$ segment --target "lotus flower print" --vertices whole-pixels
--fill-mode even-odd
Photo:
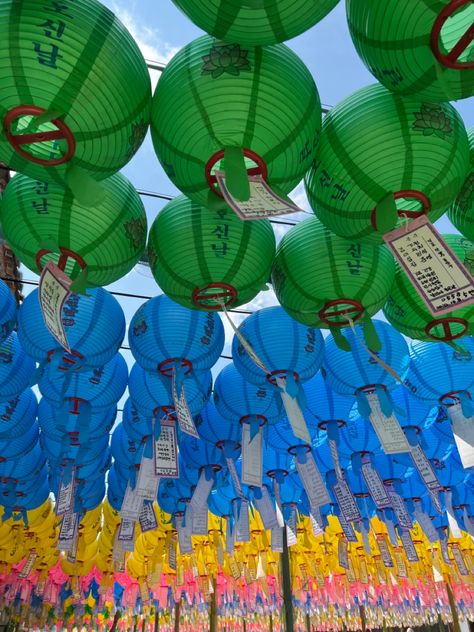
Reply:
[[[148,124],[142,119],[132,125],[132,131],[130,136],[128,140],[128,147],[127,156],[129,159],[134,155],[141,145],[146,134],[148,129]]]
[[[420,112],[415,112],[415,120],[412,126],[417,130],[422,131],[424,136],[428,136],[434,134],[443,140],[447,136],[452,135],[453,131],[449,117],[446,114],[441,105],[429,104],[423,104]]]
[[[210,74],[214,80],[226,73],[237,77],[243,71],[251,71],[250,63],[247,57],[249,51],[241,49],[240,44],[216,44],[210,50],[208,55],[203,56],[204,63],[202,69],[202,74]]]
[[[124,228],[133,248],[136,249],[141,247],[145,240],[146,234],[146,225],[142,219],[137,218],[129,221],[124,224]]]

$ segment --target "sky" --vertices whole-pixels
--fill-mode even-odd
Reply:
[[[334,10],[321,22],[305,33],[287,43],[300,57],[310,70],[316,82],[322,104],[332,107],[353,91],[375,81],[359,59],[353,46],[346,23],[344,4],[341,0]],[[203,33],[169,0],[102,0],[117,16],[129,30],[141,49],[145,59],[167,63],[179,49]],[[154,153],[149,134],[145,142],[131,162],[123,169],[123,173],[130,179],[137,189],[174,195],[178,193],[163,171]],[[107,288],[118,292],[154,296],[161,292],[147,268],[139,265],[125,277]],[[456,104],[468,128],[474,125],[473,98]],[[128,322],[144,299],[121,297],[120,301]],[[273,291],[261,292],[247,308],[253,310],[276,302]],[[149,226],[165,202],[144,197]],[[292,195],[295,202],[306,211],[311,212],[301,184]],[[449,232],[454,231],[447,219],[443,218],[436,224],[439,230]],[[224,353],[229,355],[232,336],[231,327],[226,323],[226,346]],[[35,275],[26,269],[24,273],[24,279],[36,279]],[[160,73],[152,71],[153,86],[158,81]],[[232,319],[238,324],[243,319],[242,315],[234,314]],[[131,366],[133,360],[129,352],[124,350],[124,355]],[[277,239],[284,231],[283,227],[276,227]],[[222,367],[224,360],[215,367],[215,373]],[[27,286],[24,291],[27,295],[31,288]]]

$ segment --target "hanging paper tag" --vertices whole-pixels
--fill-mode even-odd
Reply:
[[[177,447],[177,437],[175,421],[165,418],[161,420],[161,427],[159,439],[155,443],[154,449],[155,469],[155,475],[164,478],[179,478],[178,454]]]
[[[338,540],[338,563],[342,568],[349,569],[348,547],[347,542],[344,538],[340,537]]]
[[[361,472],[372,499],[378,510],[390,506],[390,499],[384,486],[380,476],[373,466],[369,455],[362,455],[362,461]]]
[[[192,507],[198,509],[202,507],[206,507],[207,512],[207,501],[210,493],[211,493],[215,480],[213,475],[208,478],[206,476],[206,471],[202,469],[198,483],[193,493],[190,503]]]
[[[370,544],[368,531],[365,525],[364,521],[363,520],[360,524],[360,529],[362,536],[363,543],[365,552],[370,556],[372,555],[371,547]]]
[[[139,518],[140,528],[143,533],[157,529],[158,525],[152,502],[144,502]]]
[[[343,475],[340,463],[336,440],[329,438],[328,440],[330,451],[335,472],[338,480],[343,480]]]
[[[35,563],[38,556],[35,550],[31,550],[27,559],[22,569],[18,575],[20,579],[24,579],[28,578],[30,574],[33,569]]]
[[[297,529],[296,527],[297,523],[297,519],[296,508],[292,507],[291,513],[286,526],[287,542],[288,546],[293,546],[297,544]]]
[[[398,521],[400,527],[406,529],[411,529],[413,526],[412,520],[408,512],[404,501],[394,489],[393,485],[385,484],[387,490],[391,501],[391,505],[394,511]]]
[[[368,575],[367,564],[365,558],[361,557],[359,557],[359,575],[361,584],[365,584],[364,585],[368,584],[369,580]]]
[[[342,511],[338,516],[339,523],[344,533],[345,537],[348,542],[357,542],[358,540],[357,536],[353,527],[351,523],[347,521]]]
[[[309,500],[310,506],[317,507],[331,502],[329,495],[319,470],[311,453],[306,454],[306,462],[301,464],[295,456],[295,464]]]
[[[459,403],[448,407],[448,413],[451,420],[454,438],[459,452],[460,458],[464,468],[474,467],[474,417],[466,418],[463,414],[461,404]]]
[[[321,515],[320,508],[318,507],[310,507],[310,513],[309,515],[311,523],[313,534],[316,538],[324,533],[323,523]]]
[[[248,507],[248,501],[241,500],[240,512],[237,517],[237,503],[234,503],[234,514],[235,525],[234,529],[235,535],[235,540],[238,542],[250,542],[250,527]]]
[[[423,510],[416,507],[414,513],[415,519],[418,523],[430,543],[434,543],[438,541],[439,537],[430,517]]]
[[[388,518],[385,515],[384,521],[386,525],[389,537],[390,542],[393,547],[397,547],[398,545],[398,538],[393,521]]]
[[[130,520],[126,519],[122,519],[120,525],[118,535],[118,541],[120,541],[123,550],[128,551],[133,551],[134,547],[135,531],[135,521]]]
[[[71,550],[76,533],[78,525],[78,515],[74,513],[68,513],[63,515],[57,544],[56,549],[61,550],[67,551]]]
[[[112,560],[114,563],[116,571],[119,572],[117,569],[124,566],[125,560],[125,554],[122,545],[121,541],[119,541],[118,536],[119,532],[117,530],[112,551]]]
[[[385,454],[394,454],[410,452],[410,447],[405,435],[402,430],[398,421],[393,414],[389,417],[384,414],[381,409],[377,393],[368,393],[367,398],[371,411],[369,418],[383,448]]]
[[[283,551],[283,527],[279,526],[275,526],[271,531],[271,549],[273,552],[282,553]]]
[[[240,498],[244,498],[244,494],[242,488],[238,475],[233,458],[226,458],[226,462],[234,487],[235,492]]]
[[[193,552],[192,539],[192,516],[186,512],[186,518],[182,515],[175,515],[176,526],[178,534],[178,541],[181,555],[189,554]],[[192,515],[192,509],[191,512]]]
[[[192,535],[201,536],[208,536],[208,506],[206,501],[203,505],[199,505],[191,504],[186,514],[187,517],[191,516],[192,528]]]
[[[474,279],[459,259],[449,247],[425,215],[412,221],[408,226],[403,226],[385,235],[384,240],[406,273],[415,289],[433,315],[437,316],[474,303]]]
[[[75,469],[73,468],[72,474],[69,483],[64,484],[62,480],[59,488],[58,497],[56,505],[56,515],[59,516],[63,515],[72,511],[74,503],[75,481]]]
[[[237,581],[241,576],[241,572],[239,567],[237,563],[233,557],[232,556],[229,560],[229,565],[231,573],[235,581]]]
[[[408,576],[407,569],[402,551],[398,548],[394,550],[394,555],[397,572],[397,576],[400,578],[407,578]]]
[[[39,284],[39,299],[44,321],[47,328],[52,335],[65,350],[71,353],[72,351],[69,345],[61,317],[63,308],[65,303],[71,294],[70,290],[71,280],[54,262],[48,261],[43,269]]]
[[[437,490],[441,488],[440,483],[430,462],[426,456],[420,444],[415,445],[417,446],[411,446],[411,455],[414,463],[422,479],[429,490]]]
[[[122,519],[129,520],[135,522],[138,520],[142,509],[143,501],[143,497],[138,494],[136,490],[132,489],[129,482],[128,483],[120,511],[120,515]]]
[[[155,501],[157,497],[158,485],[160,480],[155,471],[155,460],[151,458],[142,457],[138,476],[135,491],[142,499],[146,500]]]
[[[226,554],[233,555],[234,553],[234,533],[232,527],[232,521],[229,515],[226,519],[225,547]]]
[[[439,515],[442,515],[443,510],[439,497],[438,491],[433,489],[434,490],[429,490],[429,494],[433,505]]]
[[[148,587],[145,581],[144,581],[139,584],[139,589],[140,599],[143,605],[150,601],[150,595]]]
[[[261,498],[257,498],[258,492],[254,493],[254,502],[262,520],[265,529],[272,529],[278,526],[278,522],[275,510],[267,489],[264,485],[260,490]]]
[[[172,393],[175,410],[179,425],[182,432],[199,439],[200,438],[195,426],[193,418],[186,400],[184,384],[178,397],[176,385],[175,373],[173,371],[172,382]]]
[[[169,543],[168,550],[168,564],[171,570],[175,570],[176,572],[177,563],[177,559],[176,542],[177,541],[173,540]]]
[[[299,406],[297,399],[288,394],[285,379],[277,377],[276,380],[277,386],[281,389],[280,393],[284,407],[294,435],[309,445],[311,444],[311,437],[308,430],[307,425],[302,412]]]
[[[357,579],[355,573],[354,566],[350,557],[349,557],[348,561],[349,567],[346,572],[346,576],[350,584],[356,583]]]
[[[453,555],[457,567],[459,571],[460,575],[465,576],[470,574],[465,563],[462,553],[461,549],[457,543],[451,543],[450,546],[452,555]]]
[[[285,525],[283,515],[281,502],[280,485],[276,479],[273,479],[273,490],[275,501],[275,508],[278,524],[281,528]]]
[[[341,512],[348,522],[359,522],[361,519],[361,515],[353,495],[345,480],[341,480],[333,486],[334,492]]]
[[[452,492],[448,489],[444,494],[445,506],[450,530],[452,538],[462,538],[462,534],[459,527],[452,504]]]
[[[73,538],[71,547],[67,555],[67,561],[70,563],[75,563],[77,554],[78,544],[78,531],[77,528]]]
[[[447,544],[447,540],[443,537],[441,537],[439,541],[440,541],[440,549],[444,563],[451,565],[451,558],[450,560]]]
[[[411,537],[410,531],[406,530],[401,530],[401,539],[405,553],[409,562],[418,562],[419,558],[414,545],[413,541]]]
[[[251,425],[245,422],[242,426],[242,483],[257,487],[262,487],[262,428],[260,427],[256,435],[251,440]]]
[[[394,566],[393,563],[389,547],[386,539],[384,535],[380,534],[376,537],[379,550],[384,566],[390,568]]]
[[[225,176],[225,172],[217,171],[215,174],[219,187],[224,198],[227,203],[242,220],[253,220],[279,216],[303,211],[299,207],[277,195],[268,185],[261,175],[249,175],[250,197],[247,201],[238,200],[231,195],[226,185]]]

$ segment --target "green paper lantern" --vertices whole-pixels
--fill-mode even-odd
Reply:
[[[264,0],[208,0],[204,3],[200,0],[172,0],[197,26],[220,40],[231,42],[238,42],[246,46],[267,45],[288,40],[302,33],[324,18],[336,5],[340,0]]]
[[[54,181],[75,187],[80,193],[86,183],[91,186],[91,180],[101,180],[119,171],[133,156],[143,141],[148,128],[151,104],[151,83],[146,63],[135,41],[110,10],[96,0],[0,0],[0,118],[4,127],[0,137],[0,159],[15,170],[42,181]]]
[[[474,305],[461,308],[436,317],[432,315],[425,303],[420,297],[401,266],[397,262],[396,267],[395,281],[384,309],[384,313],[388,321],[401,333],[417,340],[438,342],[442,341],[449,342],[474,333]],[[442,236],[452,250],[472,273],[474,265],[474,243],[459,235],[451,234]]]
[[[448,217],[457,229],[468,239],[474,242],[474,126],[469,130],[470,158],[471,169],[458,196],[448,212]]]
[[[221,309],[218,302],[222,301],[227,307],[234,307],[251,301],[265,285],[268,279],[275,252],[275,238],[270,222],[266,220],[242,221],[229,206],[223,206],[215,210],[203,207],[180,195],[164,207],[155,219],[150,231],[148,246],[148,254],[151,270],[158,284],[171,299],[185,307],[210,311]]]
[[[71,191],[53,183],[41,183],[18,173],[6,187],[3,195],[0,217],[5,238],[22,263],[36,273],[40,272],[48,260],[54,260],[72,279],[78,279],[84,269],[87,273],[87,286],[105,286],[127,274],[137,262],[145,248],[147,229],[146,214],[140,197],[129,181],[122,174],[116,174],[103,181],[105,195],[103,201],[94,208],[82,206],[74,197]]]
[[[411,219],[426,213],[433,222],[439,218],[452,204],[462,185],[469,167],[469,148],[467,134],[461,117],[450,104],[433,105],[395,95],[377,84],[356,91],[333,108],[325,118],[315,161],[306,178],[306,189],[311,206],[318,217],[330,230],[343,237],[375,244],[382,242],[383,234]]]
[[[474,5],[471,0],[383,0],[346,0],[347,13],[350,32],[357,52],[368,69],[386,88],[401,95],[433,102],[442,102],[467,98],[474,94],[474,44],[472,30],[474,19]]]
[[[343,239],[330,232],[316,217],[306,219],[290,229],[282,239],[278,246],[272,273],[273,288],[280,303],[290,316],[308,326],[322,328],[344,327],[348,325],[347,317],[355,321],[368,316],[373,316],[385,303],[394,279],[395,267],[393,257],[386,246],[373,246]]]
[[[284,194],[290,192],[301,180],[311,163],[314,156],[321,125],[321,109],[318,92],[311,74],[301,60],[285,45],[279,44],[263,48],[243,48],[238,44],[223,44],[206,35],[195,40],[183,48],[167,66],[158,83],[152,105],[152,137],[155,150],[161,163],[174,185],[190,198],[200,204],[208,205],[209,193],[217,192],[215,170],[225,168],[227,181],[233,176],[242,186],[242,170],[236,173],[244,157],[249,173],[261,174],[273,188]],[[244,171],[243,184],[247,182]]]

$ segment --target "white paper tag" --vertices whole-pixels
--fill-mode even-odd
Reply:
[[[52,335],[66,351],[71,352],[61,317],[64,304],[71,294],[70,290],[71,280],[54,262],[48,261],[42,272],[39,284],[39,299],[44,321],[47,328]]]
[[[385,416],[381,409],[377,393],[368,393],[367,399],[371,409],[370,420],[382,446],[385,454],[394,454],[410,452],[410,446],[397,419],[393,414],[389,417]]]
[[[74,564],[76,560],[78,545],[78,532],[76,528],[76,532],[73,538],[71,547],[67,554],[67,561],[72,564]]]
[[[413,562],[418,562],[419,558],[414,545],[413,541],[411,537],[410,531],[406,530],[401,530],[401,539],[408,561]]]
[[[311,453],[306,454],[306,464],[299,463],[296,457],[294,459],[297,470],[308,497],[309,502],[312,507],[317,507],[331,502],[328,492],[323,480],[320,472]]]
[[[348,522],[359,522],[361,519],[361,515],[353,495],[345,480],[341,480],[333,486],[334,492],[341,512]]]
[[[280,485],[276,479],[273,479],[273,490],[275,501],[275,508],[278,524],[281,528],[285,525],[284,520],[282,509],[281,500]]]
[[[360,528],[365,552],[371,557],[372,553],[370,544],[368,531],[365,527],[363,520],[360,525]]]
[[[112,552],[112,560],[116,565],[120,565],[124,563],[124,556],[125,554],[122,545],[121,541],[118,539],[119,531],[117,531],[114,541]]]
[[[250,196],[249,200],[245,201],[238,200],[231,195],[228,190],[225,183],[225,173],[218,170],[215,174],[219,187],[226,202],[242,220],[253,220],[279,216],[303,211],[299,207],[278,196],[263,179],[261,175],[249,175]]]
[[[290,516],[286,525],[287,543],[289,547],[297,544],[297,519],[296,508],[293,507]]]
[[[387,490],[391,501],[391,505],[397,518],[400,527],[406,529],[411,529],[413,526],[412,520],[408,512],[404,501],[394,489],[391,485],[386,485]]]
[[[397,573],[398,578],[407,578],[408,574],[407,569],[402,551],[399,549],[394,551],[394,556],[396,565]]]
[[[241,498],[245,498],[242,488],[234,462],[232,458],[226,458],[226,463],[233,483],[236,494]]]
[[[139,517],[140,528],[143,533],[157,529],[158,525],[152,502],[144,502],[141,513]]]
[[[284,407],[294,435],[309,445],[311,445],[311,437],[308,430],[307,425],[302,412],[299,406],[297,399],[290,396],[286,390],[286,380],[282,378],[276,377],[277,386],[282,390],[280,393]]]
[[[460,458],[464,468],[474,467],[474,417],[465,418],[463,414],[461,404],[459,403],[448,407],[447,411],[451,420],[454,438],[459,452]]]
[[[313,536],[318,537],[324,533],[323,523],[321,513],[319,507],[310,507],[310,513],[309,515],[312,528]]]
[[[347,521],[343,514],[341,513],[337,516],[341,527],[348,542],[357,542],[358,540],[357,536],[353,527],[351,523]]]
[[[411,455],[414,463],[422,479],[429,490],[437,490],[441,488],[440,483],[430,462],[426,456],[420,444],[415,445],[417,446],[411,446]]]
[[[339,456],[337,448],[337,442],[333,439],[328,439],[328,443],[337,479],[342,481],[343,475],[340,463]]]
[[[443,537],[444,538],[440,538],[440,549],[442,556],[443,560],[446,564],[451,565],[451,558],[450,560],[447,544],[447,540]]]
[[[70,551],[72,547],[73,543],[77,531],[78,523],[78,518],[77,514],[73,513],[68,513],[63,515],[57,544],[56,548],[59,550]]]
[[[189,554],[193,552],[192,539],[192,508],[190,514],[186,513],[186,520],[184,520],[184,515],[176,515],[175,518],[176,526],[178,534],[178,541],[181,555]],[[183,527],[183,521],[186,524]]]
[[[142,509],[143,501],[143,497],[138,494],[136,488],[134,490],[130,485],[130,483],[128,483],[127,487],[122,504],[120,515],[122,519],[129,520],[136,522],[139,518]]]
[[[394,566],[387,540],[383,535],[377,535],[377,543],[381,557],[385,567],[390,568]]]
[[[18,575],[20,579],[24,579],[28,578],[30,574],[33,569],[35,563],[38,556],[35,550],[31,550],[25,564],[22,569]]]
[[[258,499],[254,493],[254,502],[262,520],[265,530],[269,529],[270,530],[278,526],[278,522],[275,510],[269,494],[267,489],[264,485],[261,489],[261,498]]]
[[[439,497],[438,491],[435,489],[431,490],[429,490],[429,494],[433,505],[439,515],[442,515],[443,510]]]
[[[155,465],[155,474],[160,477],[165,478],[179,478],[178,454],[177,445],[177,437],[175,421],[165,418],[161,420],[161,427],[159,439],[155,443],[154,451]]]
[[[378,509],[382,509],[390,506],[390,499],[384,486],[379,474],[374,468],[369,460],[364,462],[363,460],[361,469],[362,475],[369,491],[371,498]]]
[[[202,469],[198,483],[193,493],[190,503],[194,510],[195,506],[198,509],[205,506],[207,511],[207,501],[210,493],[211,493],[215,480],[213,476],[207,479],[206,472]]]
[[[465,576],[469,575],[469,572],[465,563],[462,553],[458,544],[454,543],[450,545],[451,551],[459,571],[460,575]]]
[[[250,527],[248,505],[248,501],[241,501],[240,513],[237,518],[237,505],[238,504],[234,503],[234,513],[235,527],[234,525],[235,540],[238,542],[250,542]]]
[[[133,552],[134,548],[135,534],[135,521],[130,520],[126,519],[122,519],[120,525],[118,535],[118,539],[120,542],[123,550]]]
[[[61,481],[60,486],[58,493],[58,497],[56,505],[56,515],[59,516],[72,512],[74,503],[75,481],[75,470],[73,469],[70,482],[66,485]]]
[[[279,526],[275,526],[271,531],[271,551],[278,553],[283,553],[283,527]]]
[[[177,564],[177,558],[176,543],[175,541],[171,541],[168,548],[168,564],[171,570],[176,570]]]
[[[340,537],[338,540],[338,563],[342,568],[349,569],[349,565],[348,548],[347,542],[344,538]]]
[[[459,259],[449,247],[425,215],[414,220],[407,226],[403,226],[385,235],[384,240],[406,273],[415,289],[433,315],[437,316],[474,303],[474,279]]]
[[[415,519],[418,523],[421,529],[431,544],[438,541],[439,537],[430,517],[422,510],[416,507],[414,513]]]
[[[155,471],[155,460],[151,458],[142,457],[136,485],[136,493],[144,499],[146,500],[155,501],[157,497],[158,485],[160,480]]]
[[[452,504],[452,492],[448,490],[444,494],[445,505],[450,531],[452,537],[457,539],[462,538],[462,534],[458,524]]]
[[[181,431],[189,435],[199,439],[200,438],[187,403],[184,385],[184,383],[181,389],[181,392],[178,396],[176,385],[175,375],[173,371],[172,382],[172,391],[173,401],[177,418]]]
[[[232,556],[234,553],[234,533],[232,529],[232,523],[230,517],[226,517],[226,531],[225,535],[226,553]]]
[[[201,536],[208,536],[208,509],[207,502],[203,505],[198,506],[192,503],[187,512],[187,517],[191,516],[192,524],[192,535]]]
[[[245,484],[260,487],[262,486],[262,428],[260,427],[257,433],[251,441],[250,438],[250,424],[244,423],[242,426],[242,482]]]
[[[386,525],[389,537],[390,542],[393,547],[397,547],[398,545],[398,538],[393,521],[386,517],[385,516],[384,521]]]

